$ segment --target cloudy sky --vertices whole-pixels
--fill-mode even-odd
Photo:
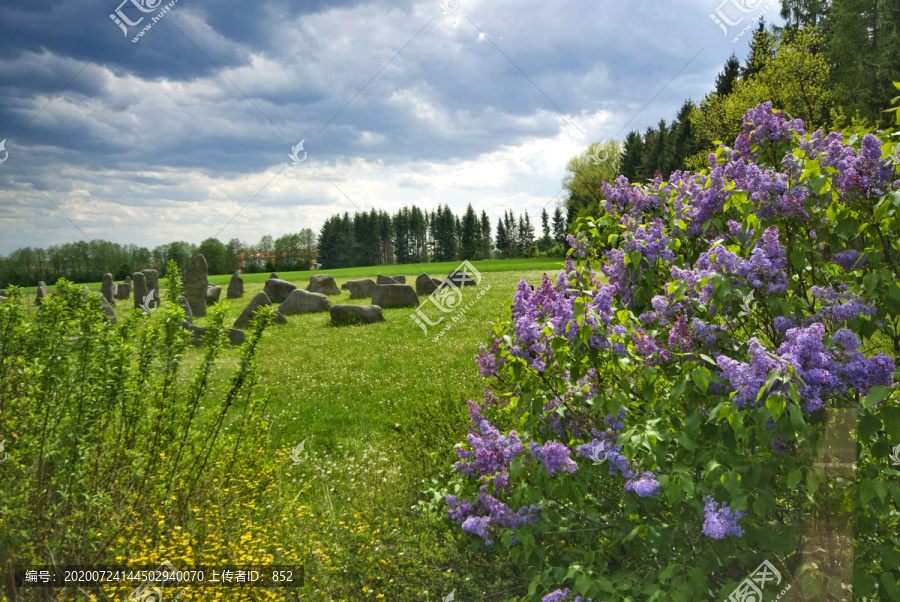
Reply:
[[[730,40],[768,4],[762,0],[553,0],[307,1],[257,0],[0,0],[1,91],[0,140],[6,139],[0,166],[0,255],[19,248],[97,238],[149,247],[176,240],[198,243],[211,236],[255,243],[265,233],[276,237],[308,226],[317,231],[327,215],[376,208],[392,212],[409,203],[428,209],[445,203],[458,212],[468,203],[494,217],[509,208],[535,216],[558,201],[566,162],[590,143],[624,135],[672,117],[686,98],[701,99],[731,53],[746,57],[749,33],[735,43]],[[725,34],[709,16],[716,11],[736,24]],[[777,23],[777,6],[765,15]]]

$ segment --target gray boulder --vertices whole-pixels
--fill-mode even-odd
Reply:
[[[112,306],[104,295],[101,292],[100,296],[101,300],[101,310],[104,315],[104,320],[112,324],[117,324],[117,318],[115,314]]]
[[[154,293],[153,299],[159,304],[161,304],[161,300],[159,282],[159,275],[156,269],[145,269],[141,271],[145,275],[145,280],[148,294],[152,290]]]
[[[202,254],[198,254],[191,261],[185,270],[184,275],[184,286],[185,296],[190,307],[193,316],[198,317],[206,316],[207,303],[208,276],[208,265],[205,258]]]
[[[269,279],[279,279],[278,275],[274,272],[272,272],[269,277]]]
[[[270,278],[265,283],[263,291],[273,303],[280,303],[286,300],[292,291],[296,290],[296,285],[276,278]]]
[[[43,281],[39,281],[36,294],[35,301],[35,305],[40,305],[43,303],[44,299],[48,297],[48,291],[47,293],[46,283]]]
[[[475,286],[476,282],[472,275],[466,271],[460,270],[455,270],[450,273],[445,281],[451,283],[457,287],[468,286]]]
[[[385,308],[410,307],[415,307],[419,305],[419,300],[415,290],[410,285],[402,284],[388,284],[384,285],[377,285],[372,297],[372,304]]]
[[[435,278],[429,277],[427,273],[421,273],[416,280],[416,293],[421,296],[430,295],[441,286],[442,282]]]
[[[315,293],[321,293],[327,295],[339,295],[340,291],[333,277],[327,274],[319,274],[311,277],[309,284],[306,289],[307,291]]]
[[[213,305],[219,302],[222,287],[217,285],[208,285],[207,292],[207,306]]]
[[[357,323],[368,324],[385,321],[381,307],[374,305],[360,305],[340,304],[331,306],[330,313],[332,323],[337,324],[355,324]]]
[[[406,279],[405,275],[396,275],[392,277],[395,281],[396,281],[402,284],[406,284]]]
[[[400,281],[390,277],[382,275],[383,274],[378,274],[376,280],[376,284],[380,285],[397,284],[403,284],[406,282],[400,282]]]
[[[297,289],[291,292],[285,301],[279,305],[278,310],[282,315],[328,311],[332,304],[324,294]]]
[[[376,286],[377,286],[375,280],[369,279],[358,279],[349,281],[343,284],[341,288],[350,291],[350,299],[356,299],[371,298]]]
[[[115,302],[115,286],[112,275],[111,273],[107,273],[102,276],[101,294],[107,302],[112,306]]]
[[[208,329],[205,327],[200,327],[183,324],[184,328],[192,333],[192,338],[189,344],[193,346],[203,346],[205,343],[204,339]],[[231,328],[227,330],[228,338],[230,344],[235,346],[243,344],[245,340],[245,333],[243,330]]]
[[[258,307],[263,306],[271,306],[272,302],[265,292],[259,292],[252,298],[250,302],[237,319],[234,324],[234,328],[244,328],[249,326]],[[277,313],[276,318],[278,323],[282,324],[286,324],[287,320],[281,313]]]
[[[226,294],[227,299],[236,299],[242,297],[244,293],[244,283],[238,271],[235,271],[229,283]]]

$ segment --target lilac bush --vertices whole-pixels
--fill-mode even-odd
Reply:
[[[750,110],[733,147],[722,146],[709,156],[709,169],[639,184],[620,178],[603,186],[602,215],[577,221],[564,270],[532,287],[522,281],[514,296],[509,319],[498,326],[476,358],[493,391],[482,404],[469,403],[473,426],[466,445],[459,447],[452,493],[447,493],[445,512],[480,544],[506,547],[528,582],[528,600],[613,599],[723,599],[765,557],[789,577],[798,568],[804,547],[804,531],[812,516],[841,507],[862,531],[854,559],[854,595],[893,600],[900,567],[881,551],[892,548],[900,494],[900,472],[890,465],[888,450],[900,443],[900,413],[894,383],[900,338],[900,177],[891,157],[891,132],[850,136],[837,132],[811,132],[767,103]],[[852,487],[827,481],[813,462],[833,410],[852,409],[858,416],[858,469]],[[806,580],[822,578],[820,569],[806,567]]]

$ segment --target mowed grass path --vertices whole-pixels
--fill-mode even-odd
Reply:
[[[441,315],[435,307],[425,311],[432,320],[446,315],[444,322],[425,333],[410,317],[415,308],[384,309],[385,323],[360,326],[331,327],[328,312],[287,316],[288,325],[272,325],[264,336],[258,359],[259,380],[271,393],[269,412],[272,422],[270,451],[307,440],[306,450],[332,450],[367,447],[402,435],[409,410],[449,395],[463,405],[466,399],[480,399],[485,385],[474,357],[496,320],[508,317],[508,305],[521,278],[535,285],[545,272],[553,278],[563,264],[561,259],[531,259],[472,262],[482,276],[480,286],[465,287],[462,308],[484,291],[471,308]],[[445,278],[460,262],[453,262],[278,273],[279,277],[305,289],[312,275],[327,273],[334,277],[339,287],[348,280],[386,275],[404,274],[411,285],[423,270],[433,277]],[[224,301],[229,275],[210,276],[210,283],[223,285],[222,298],[228,309],[226,324],[229,328],[254,294],[262,290],[269,273],[244,274],[245,292],[243,299]],[[211,399],[223,393],[238,357],[237,349],[227,349],[212,382]],[[332,303],[370,304],[370,299],[350,300],[348,290],[329,298]],[[115,311],[121,317],[132,308],[132,300],[116,302]],[[436,343],[432,341],[454,315],[460,318]],[[201,351],[192,349],[186,357],[189,366],[198,360]],[[206,318],[195,318],[194,325],[205,326]],[[93,283],[90,290],[99,290],[100,283]]]

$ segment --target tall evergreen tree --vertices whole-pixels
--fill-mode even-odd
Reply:
[[[504,219],[498,219],[496,230],[496,247],[501,253],[501,258],[503,253],[505,253],[509,246],[509,235],[507,232]]]
[[[558,205],[554,210],[553,221],[553,235],[555,242],[561,245],[566,245],[566,237],[568,233],[566,221],[561,209]]]
[[[641,169],[643,162],[644,146],[644,141],[639,132],[635,131],[631,131],[625,138],[624,148],[621,166],[621,174],[632,182],[642,181],[645,177]]]
[[[471,204],[468,205],[462,220],[460,242],[461,240],[460,258],[466,260],[472,260],[476,259],[479,253],[479,248],[480,226],[478,218]]]
[[[482,255],[486,260],[491,258],[492,240],[492,231],[489,217],[484,209],[481,216],[481,233]]]
[[[754,33],[750,46],[750,51],[744,66],[741,70],[741,80],[747,80],[755,79],[758,73],[775,57],[776,51],[776,41],[774,35],[766,29],[765,22],[761,20],[757,28]]]
[[[535,231],[530,219],[529,213],[525,212],[524,217],[520,214],[518,229],[519,230],[518,245],[521,253],[526,257],[532,257],[534,253],[535,237]]]
[[[719,73],[715,82],[715,93],[720,96],[726,96],[732,93],[736,82],[740,76],[741,70],[740,62],[733,52],[726,62],[722,72]]]

